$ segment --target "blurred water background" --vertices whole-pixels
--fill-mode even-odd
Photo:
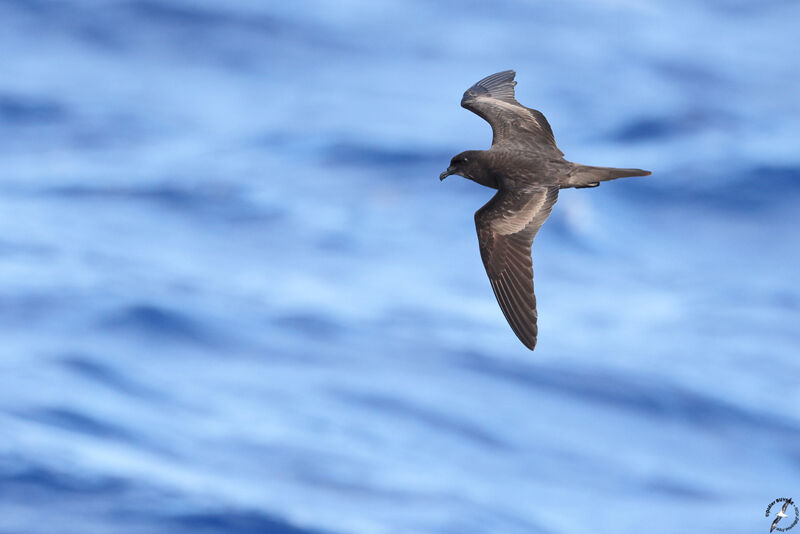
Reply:
[[[800,496],[800,307],[798,232],[800,197],[799,3],[779,0],[591,0],[568,2],[380,1],[1,0],[0,22],[0,533],[274,533],[278,534],[768,532],[764,509],[776,497]],[[652,169],[653,177],[614,181],[592,190],[565,190],[533,247],[541,334],[535,354],[524,349],[504,322],[480,262],[472,216],[493,192],[463,179],[436,179],[457,151],[489,147],[489,125],[458,106],[463,90],[488,73],[516,68],[518,100],[545,112],[568,159],[581,163]]]

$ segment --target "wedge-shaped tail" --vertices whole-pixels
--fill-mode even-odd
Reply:
[[[577,164],[573,164],[574,166],[572,170],[561,185],[562,188],[573,187],[577,188],[594,187],[598,186],[600,182],[612,180],[619,178],[651,175],[650,171],[632,168],[621,168],[590,166]]]

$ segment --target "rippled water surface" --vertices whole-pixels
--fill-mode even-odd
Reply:
[[[767,532],[766,506],[776,497],[800,496],[800,247],[800,186],[797,3],[776,0],[499,2],[295,2],[140,0],[0,0],[0,528],[1,533],[269,533],[273,534]],[[518,70],[517,98],[547,114],[566,157],[583,163],[652,169],[653,177],[614,181],[592,190],[565,190],[533,248],[541,329],[538,348],[531,354],[513,336],[494,300],[479,258],[472,216],[492,192],[460,178],[436,179],[454,153],[490,144],[489,126],[458,106],[461,93],[478,78],[507,67]]]

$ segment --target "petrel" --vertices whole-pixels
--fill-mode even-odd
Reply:
[[[567,161],[557,146],[549,123],[540,111],[522,106],[515,98],[515,71],[508,70],[483,78],[464,93],[460,105],[486,120],[492,126],[493,138],[490,150],[468,150],[453,157],[447,170],[440,175],[440,181],[451,175],[458,175],[499,191],[475,215],[481,257],[499,305],[512,329],[523,344],[532,351],[535,347],[538,333],[536,301],[534,292],[531,250],[534,237],[550,214],[561,188],[587,188],[599,186],[600,182],[626,177],[651,175],[647,170],[590,166]]]

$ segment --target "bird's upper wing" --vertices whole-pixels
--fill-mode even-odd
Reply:
[[[531,187],[519,190],[502,189],[484,206],[476,212],[475,217],[481,256],[497,300],[507,320],[515,333],[525,346],[533,350],[536,344],[538,332],[536,302],[534,291],[531,248],[535,236],[549,215],[557,199],[559,187]]]
[[[493,131],[493,146],[508,143],[531,145],[554,153],[559,157],[564,155],[557,147],[551,127],[541,112],[521,105],[515,98],[514,89],[516,83],[514,70],[508,70],[491,75],[479,81],[464,93],[461,106],[475,113],[490,123]]]
[[[789,500],[785,501],[783,506],[782,507],[781,513],[785,513],[787,510],[789,505],[793,503],[792,502],[790,498]]]

